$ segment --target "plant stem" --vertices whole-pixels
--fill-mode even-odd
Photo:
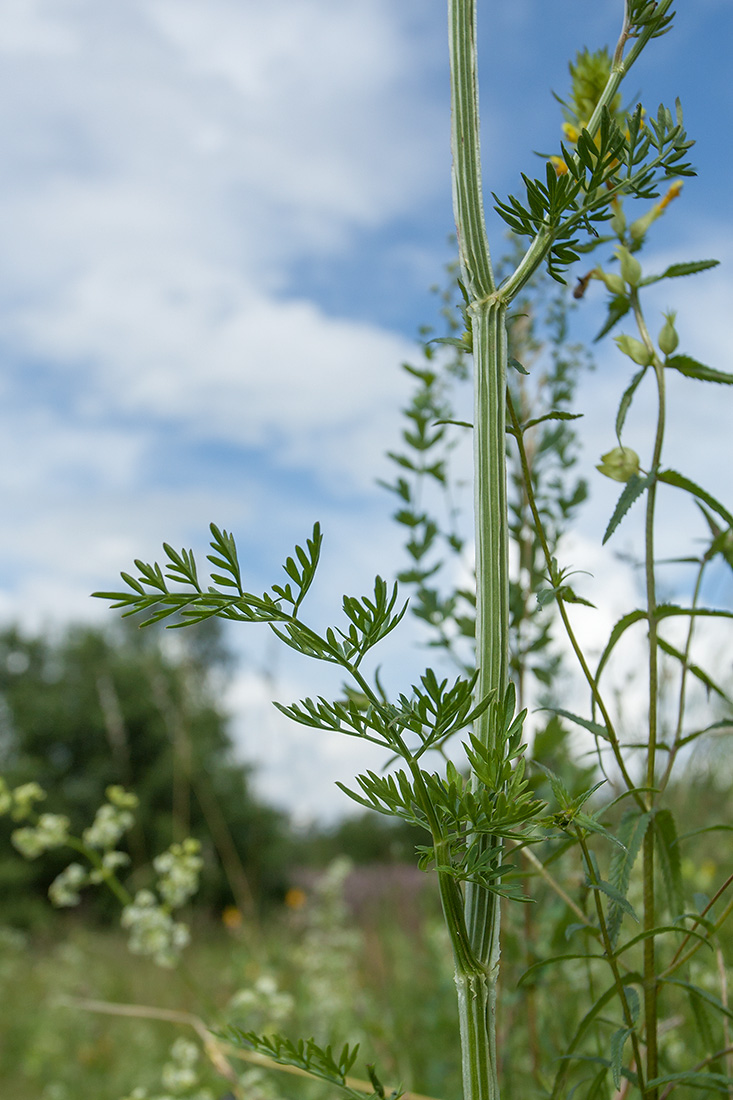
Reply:
[[[449,34],[451,81],[454,209],[461,263],[472,323],[474,361],[474,488],[477,597],[476,630],[477,701],[493,695],[492,703],[476,722],[475,735],[494,752],[502,753],[500,720],[508,677],[508,636],[509,614],[507,489],[506,482],[505,423],[507,346],[505,324],[507,299],[496,296],[484,217],[481,178],[475,0],[449,0]],[[499,1100],[496,1048],[496,986],[499,962],[500,905],[497,895],[476,884],[468,884],[465,899],[465,920],[471,953],[480,969],[467,969],[455,958],[462,1054],[464,1100]],[[486,844],[498,844],[498,840],[488,838]]]
[[[606,958],[611,969],[621,1005],[625,1023],[629,1030],[636,1064],[640,1090],[643,1096],[647,1096],[644,1084],[640,1046],[633,1015],[631,1011],[614,949],[609,934],[599,890],[594,888],[592,891]],[[581,828],[577,826],[576,833],[586,867],[589,881],[592,886],[598,885],[594,864]]]
[[[653,366],[657,383],[658,405],[656,432],[651,465],[652,480],[647,491],[645,529],[645,574],[649,631],[649,723],[646,782],[648,810],[653,811],[655,800],[654,790],[658,725],[658,633],[654,549],[654,528],[656,497],[656,474],[659,468],[664,437],[666,412],[664,367],[651,340],[641,308],[637,288],[631,288],[630,299],[640,337],[653,357]],[[655,937],[651,935],[644,941],[643,962],[647,1063],[647,1080],[658,1077],[658,1054],[657,1039],[658,1017],[658,985],[656,967]],[[646,830],[643,843],[643,879],[644,931],[651,932],[656,926],[656,909],[654,871],[655,857],[655,831],[653,827]],[[649,1100],[657,1100],[658,1088],[649,1091]]]
[[[598,684],[589,667],[570,622],[562,596],[556,595],[556,601],[568,638],[603,719],[614,755],[627,787],[642,810],[646,808],[642,795],[636,790],[636,786],[628,773],[619,742],[610,714],[600,693]],[[516,440],[528,499],[536,530],[549,573],[552,573],[552,555],[534,494],[522,430],[513,405],[511,395],[507,393],[507,406],[513,434]]]
[[[683,726],[685,715],[687,680],[690,664],[690,656],[695,624],[695,616],[690,616],[681,672],[677,722],[674,739],[671,746],[666,767],[663,774],[658,783],[658,788],[661,794],[665,790],[672,772],[680,746],[683,733]],[[690,607],[694,610],[697,606],[700,594],[704,572],[708,562],[708,558],[703,558],[700,562]]]

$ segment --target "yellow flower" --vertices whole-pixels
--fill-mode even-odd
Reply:
[[[307,896],[305,891],[298,887],[290,887],[285,895],[284,902],[287,907],[296,911],[301,909],[307,904]]]
[[[561,176],[567,174],[568,170],[564,160],[560,156],[552,155],[549,159],[555,169],[557,176]]]
[[[226,906],[222,912],[221,921],[229,930],[235,930],[241,927],[243,920],[241,911],[235,906]]]
[[[657,207],[660,213],[679,195],[683,187],[683,182],[679,180],[671,184],[666,194],[657,205]]]

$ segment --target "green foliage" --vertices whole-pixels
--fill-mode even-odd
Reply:
[[[77,834],[90,824],[110,785],[120,784],[135,791],[140,805],[125,847],[134,871],[142,875],[153,853],[193,832],[204,843],[206,858],[203,898],[218,908],[230,902],[234,888],[240,905],[243,893],[266,897],[281,889],[287,852],[285,819],[252,796],[249,769],[233,759],[227,719],[217,701],[231,661],[214,626],[186,637],[186,645],[165,646],[159,633],[71,627],[58,637],[27,635],[12,627],[0,634],[0,694],[6,719],[0,753],[0,772],[12,787],[34,780],[50,794],[44,809],[66,814]],[[17,861],[4,855],[0,862],[0,913],[4,920],[42,919],[46,906],[32,902],[33,894],[40,898],[64,865],[55,851],[22,867],[23,890],[19,889]],[[4,818],[0,820],[3,837],[9,836]]]
[[[473,0],[450,0],[456,206],[462,277],[443,298],[447,333],[425,343],[422,368],[405,367],[415,381],[392,485],[410,564],[398,581],[416,590],[416,612],[431,633],[431,642],[460,665],[455,681],[429,668],[409,690],[390,697],[366,659],[407,613],[397,589],[378,576],[368,596],[344,596],[341,625],[317,629],[301,615],[322,549],[320,527],[284,561],[286,579],[260,594],[248,591],[232,534],[211,525],[211,575],[204,588],[192,552],[164,545],[165,565],[136,561],[138,576],[123,572],[126,591],[98,593],[127,614],[181,628],[216,618],[267,625],[284,644],[305,656],[339,667],[347,680],[338,699],[308,697],[279,709],[301,725],[369,740],[383,750],[391,770],[365,772],[346,793],[361,806],[423,830],[418,865],[436,873],[458,992],[464,1100],[498,1100],[501,1073],[512,1095],[608,1097],[612,1091],[660,1100],[679,1087],[729,1093],[733,1084],[727,991],[721,948],[732,880],[720,859],[705,883],[696,842],[721,826],[705,823],[680,836],[676,769],[685,747],[732,722],[691,716],[687,689],[695,680],[728,706],[727,693],[692,655],[696,623],[733,618],[728,609],[700,605],[703,576],[712,561],[732,562],[733,512],[683,473],[662,468],[668,376],[727,385],[732,376],[680,352],[675,313],[665,312],[656,345],[643,311],[647,286],[707,271],[714,261],[682,262],[645,278],[641,254],[649,232],[692,173],[681,109],[621,112],[618,84],[646,45],[671,27],[670,0],[627,0],[617,49],[576,56],[562,146],[539,180],[523,175],[524,197],[497,201],[497,209],[514,233],[530,240],[494,279],[481,206]],[[570,406],[581,359],[566,346],[566,303],[556,299],[543,340],[537,273],[543,264],[556,282],[580,253],[611,243],[614,256],[579,279],[577,300],[598,280],[609,296],[602,335],[627,318],[636,328],[615,337],[618,351],[634,365],[615,420],[618,445],[602,455],[599,472],[625,484],[603,539],[610,538],[635,502],[644,503],[643,599],[613,626],[594,669],[579,643],[570,611],[593,606],[568,583],[576,571],[563,563],[561,537],[586,491],[574,473],[576,454]],[[179,845],[154,862],[161,904],[142,891],[130,896],[105,858],[132,824],[119,791],[78,840],[64,815],[37,813],[38,791],[31,782],[0,790],[0,805],[19,822],[14,843],[30,859],[65,842],[83,853],[124,904],[123,922],[144,930],[152,911],[164,916],[188,898],[197,852]],[[209,1036],[357,1095],[385,1100],[387,1091],[369,1064],[369,1083],[350,1082],[360,1036],[334,1041],[330,1033],[357,985],[338,990],[331,979],[345,958],[345,930],[318,918],[304,931],[304,943],[328,940],[326,960],[300,960],[311,987],[324,980],[328,995],[315,1009],[322,1036],[293,1041],[277,1027],[223,1019]],[[685,493],[704,525],[705,549],[684,559],[698,570],[689,606],[657,596],[656,510],[658,493]],[[531,770],[523,737],[527,672],[552,694],[559,666],[550,643],[560,622],[591,693],[588,717],[559,706],[536,736]],[[637,623],[645,627],[645,697],[627,732],[622,698],[608,688],[610,659]],[[450,459],[470,431],[476,456],[475,514],[476,585],[460,556],[469,540],[459,530]],[[643,385],[655,385],[657,412],[649,461],[623,442],[629,411]],[[538,906],[507,907],[510,917],[502,985],[505,1034],[497,1035],[495,1006],[501,952],[501,899],[538,901]],[[474,417],[463,419],[457,398],[471,354],[475,381]],[[56,884],[56,893],[75,900],[81,883],[77,872]],[[667,699],[662,655],[674,662],[678,691]],[[548,349],[549,379],[536,383],[528,370]],[[343,866],[322,895],[337,913]],[[700,948],[711,948],[719,963],[718,975],[702,972]],[[654,202],[628,225],[622,201]],[[608,782],[613,792],[609,805],[599,806],[596,792]],[[683,628],[684,642],[665,636],[670,623]],[[579,751],[559,719],[577,726]],[[434,495],[442,495],[446,518],[436,518]],[[508,540],[518,559],[510,582]],[[423,762],[429,751],[441,764],[434,771]],[[668,1043],[664,1032],[679,1029],[684,1038]]]

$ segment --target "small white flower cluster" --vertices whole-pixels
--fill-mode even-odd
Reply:
[[[10,812],[12,818],[16,821],[26,820],[34,811],[34,804],[46,798],[46,793],[37,782],[31,782],[20,785],[14,789],[9,788],[4,778],[0,775],[0,815]]]
[[[257,979],[253,987],[241,989],[231,998],[228,1008],[231,1014],[236,1017],[245,1017],[247,1029],[261,1031],[268,1031],[278,1026],[292,1014],[294,1007],[294,999],[290,994],[279,989],[275,978],[267,973]]]
[[[25,858],[32,859],[36,858],[44,852],[63,846],[67,843],[70,824],[69,819],[62,815],[46,813],[39,816],[36,826],[27,826],[14,830],[11,836],[12,843]]]
[[[81,899],[79,890],[88,883],[88,872],[81,864],[73,862],[53,880],[47,892],[53,904],[58,907],[72,907],[78,905]]]
[[[179,843],[172,844],[169,849],[154,859],[153,866],[158,874],[157,889],[162,901],[150,890],[140,890],[132,903],[124,908],[121,919],[122,927],[130,930],[129,948],[134,953],[152,957],[159,966],[175,967],[182,950],[190,941],[188,926],[173,919],[170,911],[182,906],[197,891],[203,862],[200,856],[200,843],[191,837]]]
[[[134,825],[134,816],[131,811],[139,805],[137,797],[118,786],[109,786],[106,791],[107,801],[98,809],[93,824],[85,830],[82,835],[84,842],[93,848],[103,850],[113,849],[122,837]]]
[[[189,837],[180,843],[173,843],[168,850],[155,858],[152,865],[159,876],[157,884],[158,892],[171,909],[179,908],[198,890],[199,877],[203,864],[200,854],[201,846],[199,841]]]
[[[364,994],[358,975],[358,961],[362,940],[349,918],[344,896],[346,881],[353,867],[348,859],[340,857],[333,861],[315,885],[311,903],[305,911],[304,928],[299,942],[293,953],[293,961],[298,968],[300,979],[308,990],[311,1003],[310,1026],[316,1031],[326,1034],[339,1024],[344,1014],[362,1010]]]
[[[49,897],[56,907],[70,907],[79,904],[80,900],[79,890],[86,885],[96,885],[105,881],[121,867],[126,865],[130,862],[128,854],[115,850],[104,852],[99,868],[85,868],[79,863],[72,863],[54,879],[48,890]]]
[[[190,938],[188,927],[183,923],[175,922],[166,908],[159,904],[158,900],[151,890],[139,890],[132,903],[124,907],[121,918],[121,925],[130,931],[128,946],[133,953],[152,957],[157,964],[163,967],[172,967],[176,965],[182,949],[188,945]]]
[[[199,1075],[197,1071],[197,1064],[200,1052],[196,1044],[183,1038],[179,1038],[174,1043],[170,1051],[169,1060],[163,1067],[161,1079],[165,1094],[150,1095],[145,1088],[137,1087],[123,1100],[214,1100],[213,1093],[207,1088],[199,1087]]]

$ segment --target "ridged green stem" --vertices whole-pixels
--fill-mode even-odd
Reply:
[[[505,436],[506,364],[505,302],[494,297],[495,284],[486,234],[482,195],[476,45],[476,0],[449,0],[454,211],[463,277],[470,303],[474,358],[474,446],[477,615],[476,628],[477,700],[493,693],[495,700],[502,702],[507,684],[508,656],[508,589]],[[498,896],[477,885],[468,885],[465,898],[465,923],[472,962],[469,967],[456,955],[456,976],[462,1056],[464,1100],[498,1100],[495,1012],[498,968],[500,910]],[[498,706],[495,702],[480,718],[474,732],[487,746],[498,747]]]

